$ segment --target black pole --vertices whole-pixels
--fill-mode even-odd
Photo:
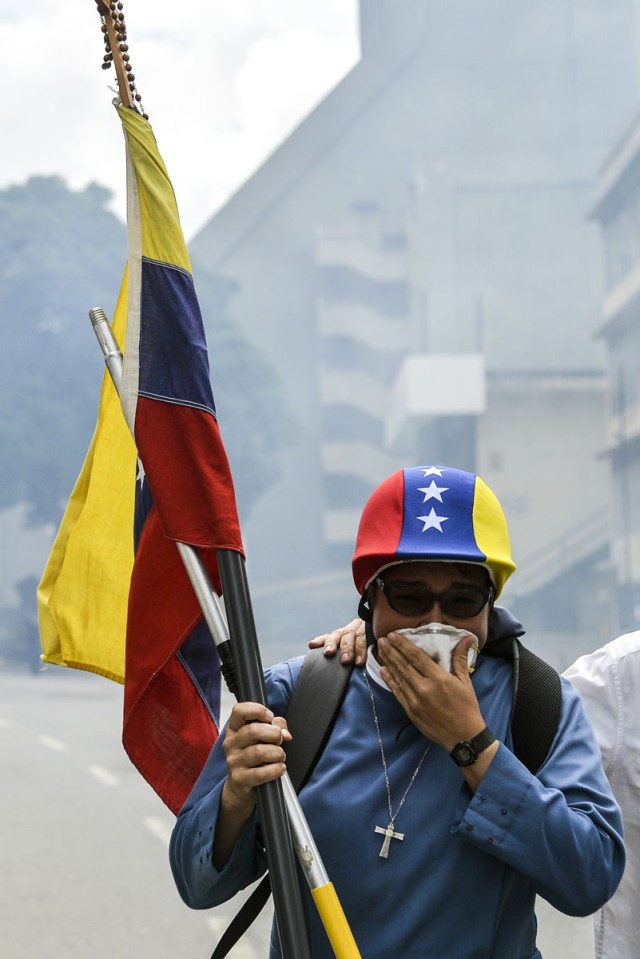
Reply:
[[[292,841],[281,784],[278,780],[259,786],[258,800],[282,952],[284,959],[310,959],[310,950],[297,874]],[[267,704],[262,667],[243,556],[231,550],[217,550],[217,557],[241,701],[249,701]]]

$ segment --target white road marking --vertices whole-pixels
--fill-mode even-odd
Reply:
[[[99,765],[90,765],[88,768],[89,772],[102,784],[109,787],[114,787],[118,785],[119,781],[118,777],[116,776],[106,768]]]
[[[247,940],[245,936],[240,939],[233,950],[234,959],[258,959],[258,953],[251,943]],[[207,916],[207,925],[216,938],[220,939],[230,922],[232,917],[223,915]]]
[[[173,824],[166,821],[167,820],[157,817],[146,817],[144,821],[151,833],[161,840],[166,847],[168,847]]]
[[[219,937],[223,934],[227,926],[231,920],[231,917],[223,915],[207,916],[207,924],[212,932]]]
[[[42,734],[37,737],[40,744],[54,751],[61,752],[66,751],[67,747],[64,743],[57,739],[46,734]]]

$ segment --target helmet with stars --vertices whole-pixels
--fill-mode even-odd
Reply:
[[[417,561],[449,562],[479,564],[488,570],[497,597],[515,568],[505,516],[497,497],[478,475],[448,467],[424,466],[401,469],[392,474],[376,488],[365,505],[360,521],[352,564],[354,581],[360,595],[364,596],[369,585],[383,569],[402,562]]]

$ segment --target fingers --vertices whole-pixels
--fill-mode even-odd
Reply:
[[[460,679],[468,677],[470,673],[469,662],[469,651],[475,647],[477,653],[478,648],[477,638],[470,633],[458,642],[452,653],[451,664],[451,673]]]
[[[411,690],[421,680],[428,676],[431,669],[438,668],[428,655],[404,637],[392,632],[388,637],[381,637],[378,641],[378,657],[381,664],[381,676],[395,695],[404,702],[406,696],[411,694]]]
[[[455,649],[451,674],[434,662],[428,654],[396,632],[378,640],[378,657],[381,663],[381,675],[412,722],[424,735],[443,746],[463,739],[483,721],[468,670],[466,659],[468,651],[475,638],[470,634],[460,641]]]
[[[229,788],[232,794],[251,795],[259,785],[281,777],[286,769],[283,744],[292,739],[283,717],[275,717],[267,707],[254,703],[240,703],[233,706],[223,745],[227,766]]]
[[[385,664],[402,673],[406,672],[407,665],[411,667],[417,672],[423,675],[431,675],[432,671],[440,668],[427,653],[401,634],[393,632],[386,637],[381,637],[378,641],[378,649]]]
[[[358,662],[364,662],[362,655],[362,649],[357,649],[359,637],[364,638],[364,625],[360,619],[354,619],[348,624],[335,632],[340,634],[339,638],[340,656],[341,662],[345,663]],[[366,639],[364,643],[365,649],[365,659],[366,657]]]
[[[288,729],[286,720],[281,717],[274,717],[273,721],[273,725],[278,726],[282,731],[282,742],[289,742],[293,739],[292,735]]]
[[[384,657],[399,670],[405,665],[409,665],[419,673],[427,677],[436,678],[439,674],[433,670],[440,670],[445,665],[400,634],[391,632],[388,637],[381,638],[378,642],[378,647]],[[457,644],[451,655],[451,666],[449,672],[459,679],[466,680],[469,674],[468,661],[468,654],[471,647],[477,647],[477,638],[469,631]]]
[[[228,724],[226,740],[230,740],[233,748],[245,748],[255,743],[278,744],[289,741],[293,738],[288,730],[286,720],[281,717],[277,717],[264,705],[249,702],[235,704],[232,709]]]
[[[324,647],[324,656],[334,656],[339,648],[340,658],[344,664],[354,662],[358,665],[363,665],[366,660],[367,652],[367,646],[364,621],[357,618],[345,626],[336,629],[331,632],[316,637],[309,642],[309,648]]]
[[[355,619],[350,623],[348,628],[353,629],[354,643],[354,653],[356,665],[363,665],[366,661],[368,651],[367,646],[367,642],[365,628],[365,623],[359,619]],[[343,652],[342,659],[343,662],[351,660],[345,660]]]
[[[239,729],[245,724],[254,722],[271,723],[274,718],[273,712],[264,705],[257,703],[249,702],[235,703],[232,708],[228,724],[228,728],[235,731]]]
[[[334,656],[337,649],[341,644],[341,640],[344,633],[348,627],[340,627],[329,633],[322,634],[313,638],[307,645],[311,648],[317,648],[324,647],[324,654],[328,656]]]

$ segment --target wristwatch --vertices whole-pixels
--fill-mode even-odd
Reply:
[[[476,762],[481,752],[497,740],[486,726],[482,731],[470,740],[461,741],[457,743],[449,754],[458,766],[465,767],[471,765]]]

